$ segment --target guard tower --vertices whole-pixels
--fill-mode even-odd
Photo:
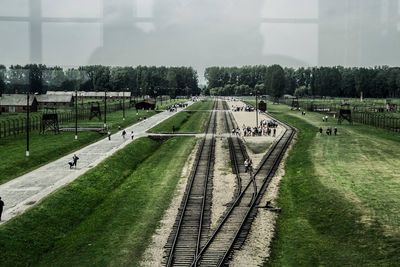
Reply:
[[[296,97],[292,99],[291,110],[298,110],[300,107],[298,97]]]
[[[258,104],[258,109],[263,112],[266,112],[267,108],[267,103],[265,101],[261,100]]]
[[[57,108],[45,108],[43,115],[42,113],[41,134],[43,134],[49,130],[54,131],[55,135],[59,133],[59,126],[58,115],[56,109]]]
[[[101,119],[101,111],[99,102],[93,102],[95,103],[91,103],[90,115],[89,120],[91,120],[95,117],[98,117],[100,121]]]
[[[347,120],[351,125],[352,123],[352,113],[350,108],[350,104],[346,103],[344,104],[342,104],[340,110],[339,109],[338,123],[341,124],[343,120]]]

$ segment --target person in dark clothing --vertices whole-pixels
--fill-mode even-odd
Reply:
[[[2,215],[4,204],[4,203],[1,198],[0,196],[0,222],[1,220]]]
[[[337,133],[337,128],[335,126],[334,130],[334,134],[336,137]]]
[[[80,158],[75,155],[77,154],[74,154],[73,159],[73,167],[74,165],[76,169],[77,166],[77,162],[79,159]]]
[[[125,139],[126,133],[125,129],[124,131],[123,129],[122,135],[123,139]]]
[[[175,126],[173,124],[172,129],[172,133],[175,133]]]
[[[319,128],[319,132],[322,136],[323,131],[322,127]]]

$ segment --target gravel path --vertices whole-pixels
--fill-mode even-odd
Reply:
[[[253,222],[248,236],[245,243],[239,251],[235,252],[229,266],[263,266],[265,262],[270,256],[272,239],[274,238],[276,221],[280,213],[270,211],[263,208],[259,208],[256,218]],[[279,186],[282,179],[285,174],[284,165],[288,154],[294,142],[292,142],[285,154],[279,166],[277,171],[265,193],[261,201],[261,206],[265,206],[267,201],[271,201],[272,207],[277,207],[277,201],[279,194]]]

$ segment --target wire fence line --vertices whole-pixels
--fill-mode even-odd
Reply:
[[[363,107],[352,105],[349,106],[352,112],[352,121],[354,122],[373,126],[377,128],[380,128],[395,132],[400,132],[400,117],[398,112],[386,112],[386,110],[381,107],[367,106]],[[316,112],[338,116],[340,109],[344,108],[340,104],[318,103],[302,101],[299,101],[298,104],[300,108],[304,110]],[[279,101],[292,107],[292,99],[283,99]]]
[[[21,134],[26,133],[27,127],[27,118],[20,117],[18,118],[14,118],[4,119],[0,121],[0,138],[13,137]],[[43,112],[37,112],[31,114],[29,120],[29,131],[40,131],[42,128],[42,116]],[[58,116],[58,121],[60,125],[67,123],[74,122],[76,117],[75,110],[71,109],[70,111],[57,112]],[[78,109],[77,116],[78,120],[89,120],[91,115],[91,107],[80,107]],[[124,104],[120,103],[107,104],[107,113],[110,113],[122,110]],[[104,106],[100,106],[101,113],[102,119],[104,115]],[[128,102],[124,105],[127,111],[130,107]],[[98,120],[98,118],[93,118],[93,120]]]

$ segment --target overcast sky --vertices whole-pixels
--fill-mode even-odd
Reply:
[[[71,66],[91,64],[118,65],[190,65],[202,72],[205,67],[215,65],[279,64],[286,66],[342,65],[349,66],[399,65],[400,59],[400,0],[216,0],[0,0],[0,64],[9,64],[43,63],[49,65]]]

